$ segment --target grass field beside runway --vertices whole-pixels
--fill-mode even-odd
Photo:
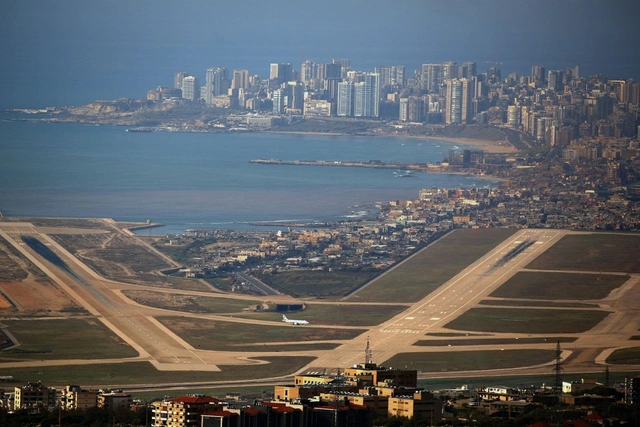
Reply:
[[[575,310],[534,309],[512,308],[499,308],[477,307],[469,310],[444,326],[449,329],[478,332],[515,333],[531,334],[576,333],[584,332],[592,328],[605,318],[610,313],[606,311],[594,310]]]
[[[93,318],[71,319],[29,320],[2,320],[2,324],[6,325],[8,330],[19,342],[20,346],[0,351],[0,361],[41,360],[74,359],[102,359],[136,357],[138,353],[97,319]]]
[[[627,275],[587,274],[574,273],[524,272],[518,272],[490,295],[491,297],[508,298],[562,300],[596,300],[604,298],[612,291],[618,288],[631,278]]]
[[[544,270],[567,270],[605,272],[617,272],[640,273],[640,236],[625,234],[595,234],[584,234],[566,235],[546,251],[530,263],[526,268]]]
[[[61,386],[71,384],[93,385],[101,387],[118,386],[132,384],[161,384],[234,380],[247,380],[287,375],[296,371],[312,361],[314,357],[294,356],[283,356],[281,357],[262,357],[258,359],[269,362],[265,364],[247,365],[219,366],[221,372],[181,371],[158,371],[150,362],[135,362],[108,364],[96,364],[61,366],[47,366],[28,368],[4,368],[0,368],[0,376],[10,376],[12,379],[5,379],[2,383],[4,387],[22,386],[28,382],[40,381],[47,386]]]
[[[524,337],[522,338],[474,338],[452,339],[444,339],[438,340],[434,339],[420,340],[413,344],[416,346],[466,346],[489,345],[514,345],[552,343],[554,344],[558,342],[573,342],[578,338],[566,337]]]
[[[306,304],[306,310],[288,315],[288,317],[307,320],[312,324],[324,325],[347,326],[374,326],[380,324],[407,309],[408,305],[349,305],[337,303],[333,304],[316,304],[312,303]],[[271,312],[243,313],[234,317],[239,317],[275,321],[280,321],[282,318],[282,313]]]
[[[633,347],[629,348],[626,348],[615,350],[606,360],[607,363],[614,364],[640,364],[640,347]]]
[[[400,266],[379,278],[350,298],[349,301],[395,302],[414,302],[423,298],[483,256],[517,231],[513,229],[463,229],[450,233],[413,257]]]
[[[162,324],[171,330],[195,348],[205,350],[232,351],[277,351],[310,341],[344,340],[351,339],[365,332],[365,330],[356,329],[315,328],[287,325],[280,326],[240,323],[166,316],[157,318]],[[284,347],[271,343],[283,343]],[[308,347],[311,351],[314,347]]]
[[[156,308],[180,311],[192,313],[214,313],[218,314],[229,313],[239,313],[250,308],[254,310],[262,303],[258,300],[250,300],[226,298],[220,298],[203,296],[185,295],[175,293],[161,292],[150,292],[147,290],[130,290],[121,291],[125,296],[140,304]]]
[[[497,369],[533,366],[551,362],[555,356],[555,350],[475,350],[473,351],[460,351],[427,353],[399,353],[383,363],[385,367],[391,367],[413,369],[423,372],[442,372]]]

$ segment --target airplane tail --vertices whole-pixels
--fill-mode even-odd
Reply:
[[[288,319],[285,314],[284,316],[283,314],[283,321],[287,321]]]

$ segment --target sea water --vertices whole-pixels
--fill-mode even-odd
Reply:
[[[266,133],[218,133],[126,132],[125,127],[72,124],[0,121],[0,210],[6,216],[69,217],[107,217],[123,221],[153,221],[167,225],[151,231],[156,234],[180,233],[189,228],[247,228],[259,221],[331,221],[354,217],[376,204],[395,199],[417,198],[419,189],[427,187],[449,188],[496,185],[491,181],[470,176],[417,173],[410,177],[402,177],[388,169],[252,164],[250,160],[255,159],[363,161],[374,160],[404,162],[437,162],[447,156],[450,148],[468,148],[436,140],[382,137],[301,135]]]

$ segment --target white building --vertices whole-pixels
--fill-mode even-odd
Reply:
[[[200,97],[200,92],[199,79],[194,76],[185,76],[182,82],[182,98],[192,101],[197,101]]]

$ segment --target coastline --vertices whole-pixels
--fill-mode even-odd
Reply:
[[[503,139],[485,139],[469,137],[447,136],[420,134],[414,134],[407,132],[399,131],[398,127],[385,122],[374,121],[375,126],[352,131],[346,130],[335,131],[331,125],[327,126],[327,131],[323,131],[323,126],[315,126],[315,129],[286,129],[290,126],[276,127],[262,130],[242,129],[247,132],[300,135],[373,137],[379,136],[418,139],[426,139],[455,144],[462,144],[476,147],[490,154],[510,154],[520,151],[511,144],[504,133],[500,132],[504,137]],[[238,131],[236,129],[218,128],[210,128],[183,123],[181,127],[176,127],[171,123],[159,121],[156,125],[141,122],[135,115],[119,115],[115,114],[94,115],[81,113],[61,116],[56,114],[45,117],[35,117],[31,114],[24,113],[21,117],[2,118],[7,121],[51,123],[69,123],[97,125],[105,125],[144,128],[144,131],[203,133],[213,133]],[[305,119],[304,121],[314,122],[314,119]],[[84,108],[87,106],[81,106],[73,108]],[[371,125],[371,121],[366,122]]]
[[[322,131],[312,130],[314,131],[278,129],[255,130],[247,129],[247,132],[300,135],[338,136],[380,137],[380,136],[428,140],[434,140],[454,144],[470,145],[482,150],[489,154],[511,154],[520,151],[509,142],[506,137],[502,140],[487,140],[483,139],[427,135],[415,135],[390,131],[383,129],[378,129],[361,133]],[[41,118],[25,117],[4,119],[8,121],[18,121],[52,123],[68,123],[102,125],[121,126],[143,126],[135,120],[129,120],[123,117],[90,117],[69,116],[65,117],[51,117]],[[200,128],[168,129],[166,124],[157,126],[145,127],[160,132],[172,132],[207,133],[232,132],[227,129],[204,129]]]
[[[452,143],[458,143],[475,146],[490,154],[509,154],[518,152],[519,150],[512,145],[507,141],[498,141],[475,139],[456,138],[448,137],[416,137],[423,139],[432,139]]]
[[[490,154],[509,154],[518,152],[519,150],[509,143],[506,139],[502,141],[448,137],[399,134],[385,133],[371,133],[355,134],[335,132],[326,132],[273,130],[259,131],[263,133],[302,135],[339,136],[366,136],[377,137],[382,136],[403,138],[412,139],[422,139],[440,141],[452,144],[461,144],[474,146]]]

